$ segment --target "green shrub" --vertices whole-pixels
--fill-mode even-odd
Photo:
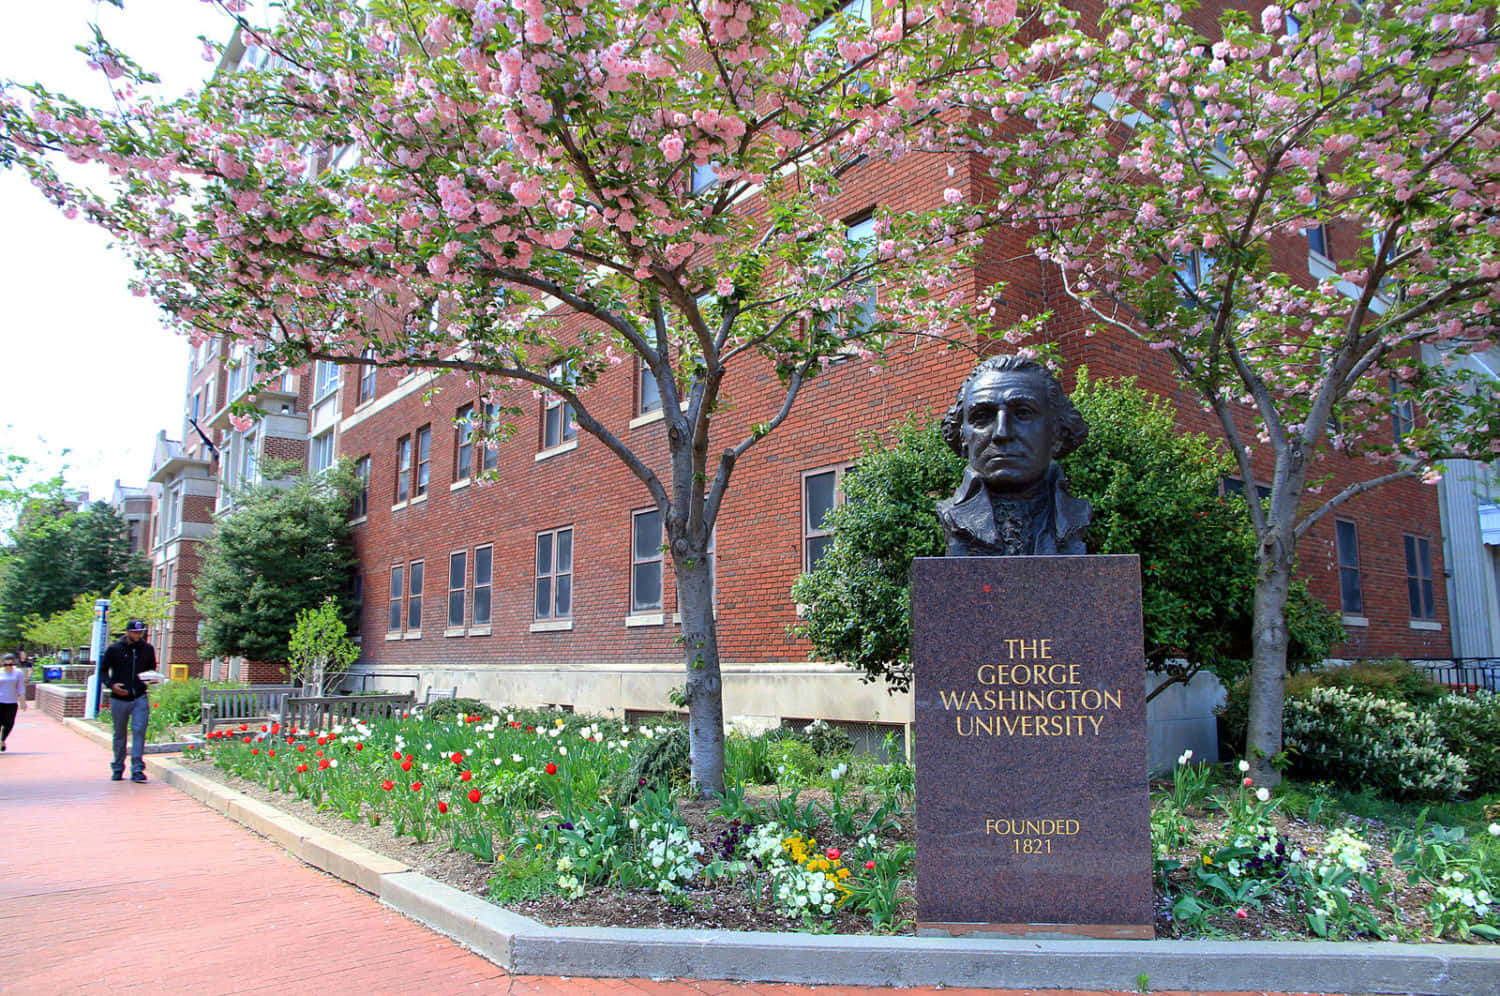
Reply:
[[[679,726],[658,729],[654,735],[643,735],[633,742],[631,761],[628,768],[619,777],[613,795],[614,804],[622,808],[629,806],[642,791],[662,791],[687,781],[690,773],[690,747],[687,729]]]
[[[1425,671],[1404,660],[1390,659],[1375,661],[1361,661],[1345,666],[1334,666],[1312,671],[1301,671],[1288,676],[1283,692],[1287,701],[1306,697],[1316,688],[1338,688],[1361,694],[1373,694],[1384,698],[1423,706],[1437,701],[1447,694],[1445,686],[1434,682]],[[1228,687],[1225,705],[1218,710],[1220,742],[1237,754],[1246,742],[1249,692],[1248,679],[1243,679]]]
[[[425,718],[432,720],[442,720],[457,716],[477,715],[487,720],[497,715],[495,710],[478,699],[468,698],[454,698],[450,699],[440,699],[427,706],[424,711]]]
[[[1319,687],[1302,696],[1286,700],[1284,739],[1293,774],[1301,778],[1325,778],[1346,789],[1367,788],[1389,797],[1451,799],[1463,793],[1467,785],[1469,763],[1449,750],[1437,723],[1431,713],[1397,700],[1331,687]]]
[[[1468,761],[1470,791],[1477,794],[1500,793],[1500,694],[1480,689],[1473,697],[1453,694],[1446,695],[1431,706],[1429,711],[1435,720],[1450,750]]]
[[[843,728],[831,725],[822,719],[816,719],[799,732],[799,738],[805,741],[819,758],[828,759],[850,754],[853,750],[853,741]]]
[[[726,779],[732,783],[761,785],[775,783],[775,766],[772,762],[771,747],[775,741],[768,735],[750,736],[730,733],[726,738]]]

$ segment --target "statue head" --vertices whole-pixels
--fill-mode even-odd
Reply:
[[[1040,362],[1009,355],[995,355],[979,363],[961,385],[956,399],[942,421],[942,436],[950,448],[966,458],[972,470],[981,477],[992,492],[1003,494],[1027,493],[1042,480],[1054,460],[1075,450],[1087,436],[1087,425],[1054,376]]]

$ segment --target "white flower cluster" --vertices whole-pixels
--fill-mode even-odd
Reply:
[[[1486,889],[1482,887],[1476,889],[1466,883],[1469,877],[1463,872],[1458,870],[1445,871],[1442,877],[1445,884],[1438,885],[1435,890],[1435,899],[1444,906],[1462,905],[1472,912],[1475,917],[1482,918],[1488,915],[1495,900],[1492,894]]]
[[[1344,869],[1361,874],[1370,870],[1366,855],[1370,849],[1369,845],[1346,829],[1340,827],[1330,834],[1322,847],[1321,856],[1314,864],[1314,869],[1322,878]]]
[[[832,914],[842,895],[835,885],[836,879],[822,871],[810,869],[791,860],[782,844],[788,831],[773,821],[756,828],[745,846],[746,853],[758,859],[772,883],[774,900],[779,909],[792,916],[814,913],[826,916]]]
[[[1398,795],[1456,797],[1467,788],[1469,762],[1447,750],[1434,717],[1419,712],[1402,702],[1332,687],[1314,688],[1307,696],[1288,699],[1285,708],[1285,741],[1296,746],[1299,764],[1351,784],[1366,786]]]
[[[692,840],[686,828],[663,822],[657,822],[650,825],[641,836],[641,867],[651,887],[660,894],[673,895],[682,893],[684,884],[693,880],[701,867],[697,859],[705,849],[700,842]],[[632,819],[632,830],[640,825]]]

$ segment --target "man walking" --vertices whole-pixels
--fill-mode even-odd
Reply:
[[[140,619],[130,619],[126,626],[124,636],[105,650],[100,663],[101,682],[111,690],[111,716],[113,724],[113,743],[112,780],[119,781],[123,778],[127,724],[131,737],[131,781],[141,783],[148,781],[144,768],[144,746],[150,711],[146,683],[141,677],[143,673],[156,671],[156,655],[153,647],[145,638],[148,626]]]

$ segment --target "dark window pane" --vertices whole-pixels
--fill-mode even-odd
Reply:
[[[536,582],[535,614],[538,619],[550,618],[551,614],[552,594],[552,579],[548,577],[539,577]]]
[[[474,559],[474,582],[476,586],[490,584],[491,578],[492,556],[493,552],[492,547],[482,547],[475,550]]]
[[[571,575],[561,575],[556,578],[556,616],[565,617],[571,613]]]
[[[636,560],[647,560],[661,557],[661,527],[659,510],[635,514],[634,519],[634,556]]]
[[[465,586],[466,562],[466,553],[461,552],[450,555],[450,572],[449,585],[450,589],[461,589]]]
[[[409,593],[414,596],[420,596],[423,590],[424,572],[424,562],[415,562],[410,565]]]
[[[1414,577],[1407,578],[1410,615],[1414,618],[1424,618],[1421,585],[1420,579]]]
[[[420,631],[422,619],[422,600],[420,596],[412,596],[408,602],[407,631]]]
[[[450,591],[448,603],[448,627],[459,627],[464,624],[465,592],[461,589]]]
[[[537,535],[536,574],[545,575],[552,573],[552,545],[553,537],[551,533]]]
[[[572,529],[558,530],[557,537],[557,573],[568,573],[572,571]]]
[[[473,623],[477,626],[489,625],[490,621],[490,590],[488,586],[481,587],[475,586],[473,602]]]
[[[836,486],[836,473],[830,471],[805,477],[805,505],[807,518],[806,527],[810,530],[822,529],[823,517],[834,507]]]
[[[658,561],[634,565],[632,580],[632,610],[637,612],[658,609],[662,606],[661,584],[662,580],[662,564]]]
[[[822,536],[818,537],[808,537],[807,542],[807,565],[809,570],[814,569],[833,541],[833,536]]]

